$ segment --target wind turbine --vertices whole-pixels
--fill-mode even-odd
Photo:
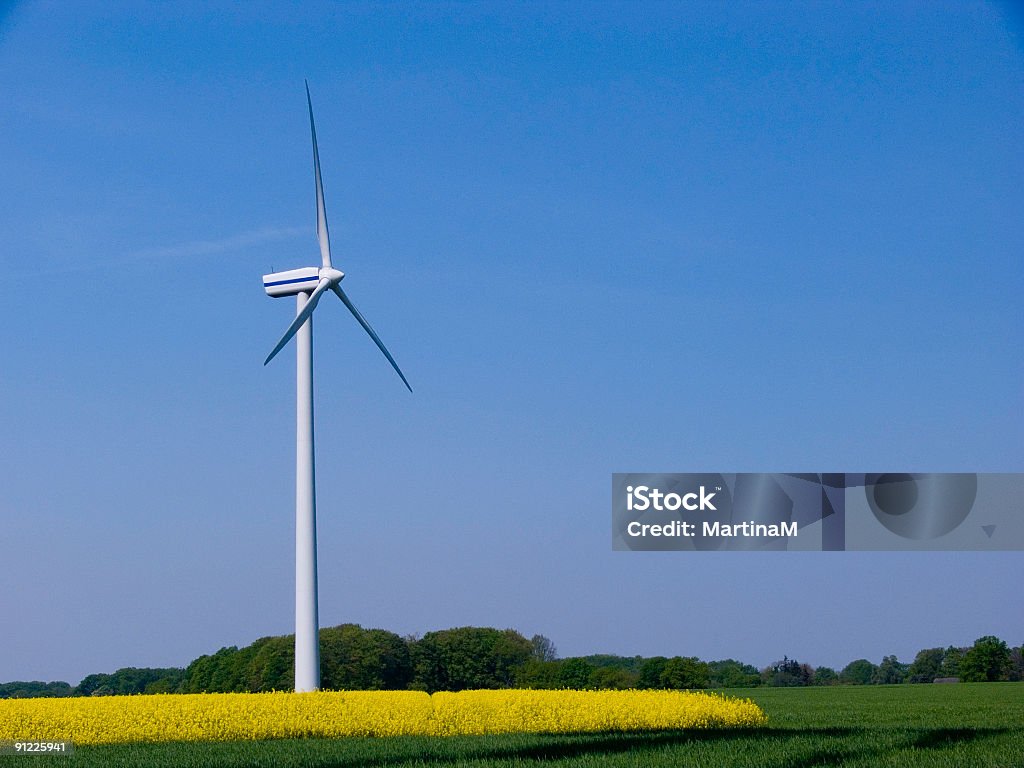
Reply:
[[[266,359],[264,366],[295,336],[297,365],[296,462],[296,513],[295,690],[299,692],[317,690],[320,684],[315,489],[312,358],[312,314],[323,294],[328,290],[333,291],[369,335],[411,392],[411,387],[394,359],[371,326],[357,309],[339,285],[345,274],[332,266],[321,174],[310,93],[306,81],[306,89],[312,138],[317,210],[317,234],[322,261],[322,267],[307,267],[263,275],[264,290],[271,297],[296,296],[296,317]]]

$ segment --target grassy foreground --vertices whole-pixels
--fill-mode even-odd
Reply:
[[[982,684],[731,690],[728,694],[752,698],[768,712],[769,726],[750,730],[669,731],[643,734],[551,735],[516,735],[442,738],[410,737],[286,740],[235,743],[134,745],[78,747],[72,757],[0,757],[0,764],[24,766],[262,766],[307,767],[404,766],[523,766],[541,763],[562,766],[765,766],[771,768],[811,768],[815,766],[888,766],[1024,768],[1024,684]]]

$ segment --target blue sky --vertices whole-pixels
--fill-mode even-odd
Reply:
[[[612,553],[610,543],[609,474],[627,471],[1024,471],[1023,173],[1024,20],[1005,4],[597,4],[233,5],[24,2],[0,15],[0,213],[4,363],[0,368],[0,612],[0,679],[69,679],[122,666],[184,665],[197,655],[293,629],[294,369],[290,352],[262,367],[294,308],[262,294],[262,273],[318,263],[304,77],[312,88],[335,264],[346,272],[345,288],[395,355],[416,391],[411,396],[338,301],[324,301],[315,318],[321,625],[351,621],[410,634],[459,625],[490,625],[549,635],[563,655],[599,652],[734,657],[762,666],[786,654],[818,666],[971,641],[985,633],[1024,643],[1019,593],[1022,553]]]

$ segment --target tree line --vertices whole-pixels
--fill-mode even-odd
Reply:
[[[972,646],[922,649],[911,663],[901,663],[894,655],[885,656],[878,665],[866,659],[854,660],[840,670],[801,663],[787,657],[761,669],[732,659],[705,662],[694,656],[653,657],[604,655],[559,658],[552,642],[540,634],[528,639],[513,629],[464,627],[425,633],[422,637],[403,637],[383,629],[365,629],[354,623],[320,630],[321,687],[330,690],[421,690],[429,692],[503,688],[568,689],[715,689],[765,686],[860,685],[932,682],[948,678],[963,681],[1024,681],[1024,646],[1012,648],[995,636],[980,637]],[[110,674],[91,674],[74,687],[65,682],[15,682],[0,684],[0,698],[291,690],[294,676],[294,636],[264,637],[243,648],[232,646],[198,658],[185,668],[124,668]]]

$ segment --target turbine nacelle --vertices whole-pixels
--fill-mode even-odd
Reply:
[[[301,292],[308,292],[314,290],[319,281],[319,269],[314,267],[305,267],[296,269],[264,275],[263,282],[266,293],[272,297],[280,297],[296,295]]]
[[[302,292],[311,292],[316,289],[320,281],[326,279],[332,284],[338,284],[343,278],[345,273],[331,267],[305,267],[296,269],[268,274],[263,276],[263,285],[268,296],[275,297],[292,296]]]

